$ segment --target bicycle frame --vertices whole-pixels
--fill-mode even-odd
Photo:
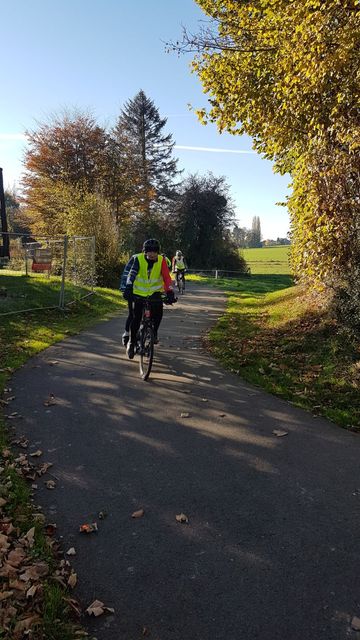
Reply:
[[[153,362],[155,333],[154,328],[154,324],[152,318],[151,305],[150,296],[145,299],[142,313],[142,317],[138,333],[137,348],[140,357],[139,360],[139,365],[140,375],[143,380],[147,380],[150,374]]]
[[[176,277],[177,285],[179,291],[182,295],[184,293],[185,283],[184,276],[184,272],[181,270],[176,273]]]

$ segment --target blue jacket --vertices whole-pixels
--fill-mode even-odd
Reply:
[[[120,285],[119,287],[120,291],[124,291],[126,286],[128,276],[133,266],[135,255],[133,255],[128,262],[125,267],[121,277]]]

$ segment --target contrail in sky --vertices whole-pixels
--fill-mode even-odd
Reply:
[[[1,133],[0,131],[0,140],[25,140],[26,138],[26,136],[24,134],[20,133]]]
[[[209,152],[216,153],[222,153],[245,154],[255,154],[256,152],[252,150],[229,149],[221,148],[207,147],[184,145],[175,145],[174,147],[175,149],[191,151]],[[0,133],[0,141],[25,141],[26,139],[25,134],[19,133]]]
[[[224,153],[247,154],[255,154],[256,152],[252,150],[237,150],[220,148],[204,147],[193,146],[181,145],[174,145],[175,149],[183,150],[196,151],[200,151],[220,153]]]

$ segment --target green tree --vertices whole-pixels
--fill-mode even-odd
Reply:
[[[217,177],[210,173],[206,176],[190,175],[184,182],[180,191],[178,205],[176,211],[176,228],[174,235],[176,242],[176,247],[182,250],[192,268],[202,268],[245,269],[244,261],[239,257],[235,244],[231,240],[230,228],[233,224],[234,215],[232,202],[229,193],[229,188],[224,177]]]
[[[162,207],[166,207],[174,196],[174,181],[179,172],[176,167],[178,161],[173,158],[173,152],[174,142],[171,134],[165,134],[163,130],[167,122],[166,118],[161,118],[158,109],[142,90],[132,99],[127,102],[122,110],[112,135],[118,146],[123,171],[132,187],[131,202],[132,210],[143,214],[144,219],[149,218],[154,210]]]

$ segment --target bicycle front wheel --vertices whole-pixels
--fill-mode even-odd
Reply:
[[[139,366],[141,378],[144,380],[147,380],[150,374],[152,366],[153,361],[154,349],[154,331],[152,325],[146,325],[143,329],[141,334],[140,347],[140,355]]]

